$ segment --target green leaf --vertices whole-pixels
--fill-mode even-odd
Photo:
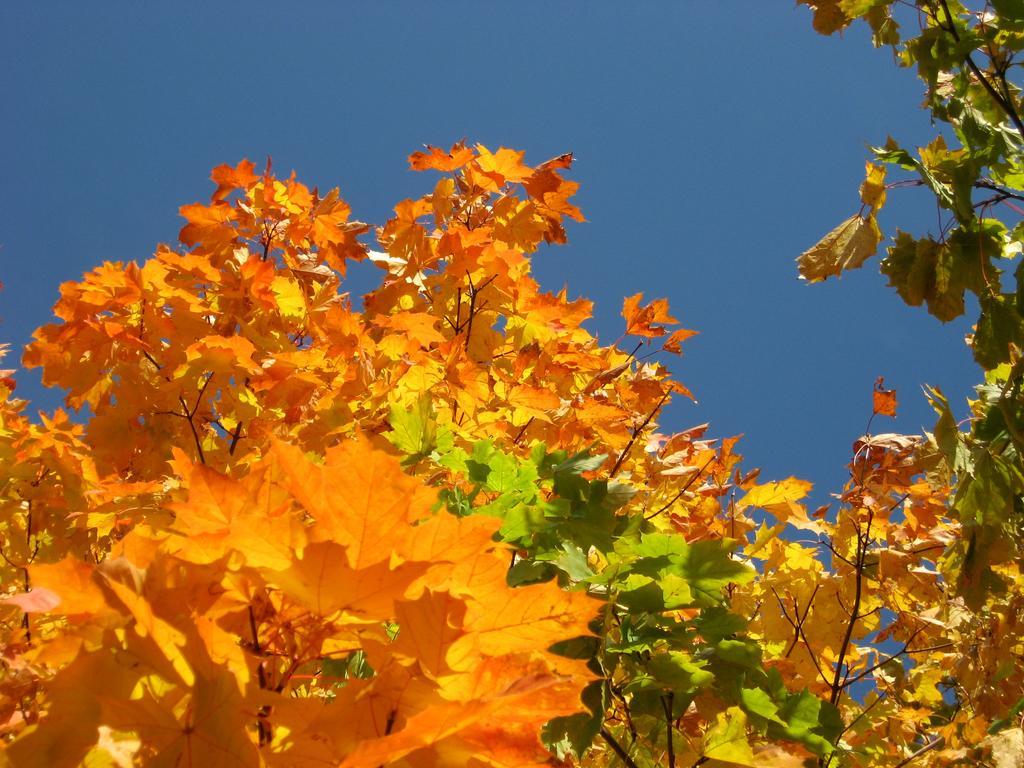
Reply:
[[[567,658],[586,660],[593,658],[599,654],[601,649],[601,638],[593,636],[585,636],[557,642],[550,647],[551,652]]]
[[[973,474],[974,459],[964,440],[964,434],[960,432],[946,397],[938,388],[931,388],[925,387],[925,391],[930,403],[939,416],[934,429],[933,437],[938,448],[952,472],[957,473]]]
[[[391,405],[389,421],[392,430],[386,434],[387,439],[401,451],[408,455],[426,455],[433,449],[435,434],[432,415],[432,402],[428,394],[420,397],[412,409],[407,410],[397,405]]]
[[[715,645],[715,655],[719,658],[730,663],[749,669],[754,669],[760,666],[762,653],[759,645],[751,640],[723,640]]]
[[[557,572],[553,564],[526,559],[518,561],[511,567],[506,575],[506,582],[513,587],[550,581],[556,577]]]
[[[720,603],[722,599],[722,592],[729,583],[743,584],[751,581],[755,575],[754,569],[730,557],[731,546],[722,541],[700,541],[689,544],[687,554],[671,558],[674,565],[689,584],[694,594],[695,601],[698,605],[710,607]]]
[[[669,609],[669,602],[673,610],[690,604],[692,597],[686,584],[680,580],[672,586],[677,590],[667,595],[660,584],[652,577],[636,573],[630,573],[622,580],[619,595],[619,601],[632,611],[644,611],[652,613],[662,612]],[[685,593],[678,592],[679,588],[686,589]]]
[[[727,610],[723,607],[716,606],[702,609],[700,613],[693,621],[695,627],[705,641],[710,644],[714,644],[721,640],[729,638],[735,634],[745,631],[748,625],[744,618]]]
[[[790,695],[779,710],[778,716],[787,723],[780,731],[782,736],[803,744],[820,756],[826,755],[834,750],[833,743],[838,737],[843,727],[841,716],[835,706],[806,691]],[[769,723],[769,736],[776,732],[776,726]]]
[[[770,695],[765,691],[759,688],[750,689],[746,688],[740,688],[740,702],[744,709],[749,713],[769,721],[785,726],[786,724],[778,715],[778,707],[772,700]]]
[[[667,651],[653,655],[647,665],[649,672],[658,682],[661,686],[683,694],[690,695],[707,686],[714,680],[714,675],[709,671],[704,669],[705,663],[693,660],[688,654],[676,651]]]
[[[983,295],[980,302],[981,313],[972,345],[975,359],[985,370],[991,370],[1001,363],[1009,361],[1011,345],[1024,346],[1024,319],[1016,310],[1015,301],[1010,301],[1004,296]]]
[[[724,541],[703,541],[687,544],[681,536],[653,533],[641,534],[639,541],[620,538],[615,545],[615,552],[627,562],[632,561],[626,577],[630,589],[639,588],[640,584],[630,579],[641,575],[645,577],[644,585],[650,580],[664,587],[662,599],[666,607],[674,608],[689,605],[709,607],[721,604],[723,591],[729,583],[745,583],[753,578],[754,570],[731,558],[732,545]],[[653,597],[653,591],[646,587],[642,596],[647,605]],[[640,599],[639,593],[630,599]]]
[[[990,263],[990,258],[1000,252],[996,244],[996,228],[972,225],[966,228],[959,228],[949,235],[946,242],[939,243],[929,238],[916,239],[904,232],[897,232],[895,240],[881,266],[881,270],[889,279],[889,283],[909,305],[918,306],[926,301],[929,312],[942,321],[947,322],[963,314],[965,307],[964,293],[967,289],[979,294],[984,291],[986,272],[994,279],[999,273]]]
[[[900,147],[892,137],[888,137],[885,147],[871,147],[870,150],[880,161],[897,165],[906,170],[917,170],[919,166],[918,161],[906,150]]]
[[[839,5],[840,9],[849,17],[854,18],[859,18],[875,7],[886,5],[891,0],[840,0]]]
[[[585,686],[581,699],[588,711],[555,718],[544,726],[541,736],[543,743],[561,760],[565,760],[569,755],[579,758],[587,751],[600,731],[604,718],[604,713],[606,706],[603,680],[597,680]]]
[[[616,551],[622,553],[644,558],[660,558],[674,555],[685,556],[689,551],[689,546],[682,536],[662,533],[643,533],[638,541],[620,541],[616,546]]]
[[[416,459],[429,455],[436,448],[442,453],[452,449],[453,437],[448,429],[438,429],[434,414],[432,400],[428,394],[424,394],[417,401],[413,408],[409,410],[393,404],[390,409],[389,422],[392,430],[384,435],[395,447],[412,459]]]
[[[570,542],[563,542],[560,547],[558,556],[553,559],[552,563],[575,581],[584,581],[593,576],[594,572],[588,562],[586,554],[580,547]]]
[[[934,272],[937,259],[936,253],[938,245],[929,238],[916,239],[906,232],[898,231],[893,245],[889,247],[887,257],[882,261],[881,270],[889,279],[889,286],[894,287],[907,304],[914,306],[920,306],[928,295],[934,282]]]
[[[982,451],[975,459],[974,475],[969,482],[963,482],[958,490],[954,505],[962,522],[998,526],[1012,519],[1017,495],[1021,489],[1022,481],[1020,470],[1003,457],[994,455],[987,451]]]
[[[497,493],[503,493],[529,484],[529,478],[520,478],[520,465],[514,458],[501,452],[495,452],[488,464],[490,470],[485,484],[488,489]]]
[[[503,541],[528,546],[533,533],[547,529],[549,522],[543,509],[539,505],[517,504],[505,509],[502,513],[504,521],[498,532]],[[488,513],[490,504],[478,509],[482,513]],[[501,507],[495,507],[495,512],[499,511]]]
[[[1013,24],[1024,24],[1024,0],[991,0],[992,5],[999,17],[997,24],[1004,27],[1007,21]]]

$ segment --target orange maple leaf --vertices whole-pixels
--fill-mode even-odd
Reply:
[[[408,159],[412,170],[421,171],[430,169],[448,172],[456,170],[474,158],[475,154],[473,150],[467,147],[462,143],[455,143],[448,152],[436,147],[427,145],[427,152],[413,152]]]
[[[625,299],[623,304],[622,315],[626,321],[626,334],[651,338],[663,336],[669,333],[663,324],[675,324],[679,321],[669,314],[668,300],[658,299],[652,301],[646,306],[640,306],[644,293],[638,293]]]
[[[884,378],[880,376],[876,380],[873,391],[873,414],[878,414],[896,418],[897,401],[896,392],[894,389],[884,389]]]

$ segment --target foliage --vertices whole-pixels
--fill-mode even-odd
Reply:
[[[60,290],[56,323],[40,328],[22,359],[66,393],[77,420],[60,411],[29,421],[9,371],[0,376],[0,526],[4,596],[0,714],[6,746],[0,761],[15,765],[528,765],[901,765],[915,751],[926,761],[977,760],[1020,686],[1018,602],[975,604],[949,595],[951,584],[935,564],[962,540],[963,513],[950,514],[951,461],[984,462],[950,420],[929,440],[883,434],[858,440],[838,512],[804,506],[811,484],[791,478],[766,483],[741,467],[735,439],[710,440],[706,425],[673,434],[659,433],[657,419],[674,396],[690,396],[661,363],[693,333],[677,326],[664,300],[625,299],[623,337],[604,346],[585,329],[590,302],[543,292],[529,274],[531,253],[565,239],[564,219],[583,220],[571,199],[570,154],[527,167],[520,152],[459,145],[412,154],[411,167],[442,173],[430,194],[398,204],[370,251],[342,199],[242,163],[215,168],[211,203],[185,206],[180,250],[161,245],[145,264],[106,264]],[[370,259],[383,276],[358,311],[341,289],[348,264]],[[895,413],[895,395],[879,382],[873,398],[879,416]],[[978,510],[1004,488],[985,481],[967,495]],[[1013,464],[1003,455],[1001,482],[1014,484]],[[998,640],[977,651],[982,631]]]
[[[861,265],[883,239],[875,218],[891,189],[920,188],[933,196],[939,216],[939,231],[918,236],[897,229],[880,267],[903,300],[947,322],[968,312],[978,312],[968,343],[985,376],[971,405],[967,431],[960,431],[948,402],[938,389],[929,394],[939,418],[928,440],[936,464],[931,474],[954,485],[950,515],[960,530],[949,540],[938,563],[950,604],[976,624],[975,665],[956,664],[946,678],[952,721],[965,714],[990,720],[992,732],[1017,725],[1024,700],[1024,684],[1018,676],[1024,655],[1021,584],[1024,474],[1024,396],[1021,391],[1024,341],[1024,262],[1022,254],[1024,183],[1024,129],[1018,59],[1024,46],[1024,5],[1017,0],[971,3],[954,0],[920,0],[910,3],[881,0],[799,0],[813,9],[816,30],[830,35],[861,19],[869,25],[876,46],[890,46],[901,66],[915,69],[926,88],[925,104],[939,130],[932,142],[913,153],[891,138],[873,150],[861,191],[861,211],[849,220],[878,234],[845,247],[832,233],[798,259],[801,276],[813,282]],[[983,720],[976,733],[937,727],[940,722],[921,723],[921,745],[935,750],[916,764],[947,764],[962,755],[955,745],[977,743]],[[1000,741],[996,764],[1005,765],[1007,745],[1020,742],[1018,736]],[[979,692],[982,686],[999,695],[990,700]],[[887,168],[902,176],[886,184]],[[1013,759],[1024,759],[1023,749]]]

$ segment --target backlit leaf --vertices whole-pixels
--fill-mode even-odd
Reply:
[[[875,253],[883,237],[872,214],[866,219],[859,215],[855,215],[846,220],[826,235],[814,246],[803,253],[797,260],[798,270],[801,278],[811,283],[822,281],[831,276],[837,276],[846,271],[858,268]]]

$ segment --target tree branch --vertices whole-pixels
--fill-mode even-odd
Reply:
[[[267,690],[267,682],[263,659],[263,652],[260,644],[253,610],[251,604],[248,607],[248,613],[253,649],[258,658],[257,669],[258,680],[260,689]],[[258,710],[257,719],[259,746],[263,746],[271,741],[271,733],[265,718],[268,713],[265,705]]]
[[[633,760],[610,732],[606,728],[602,727],[599,733],[605,741],[622,761],[627,768],[639,768]]]
[[[668,763],[668,768],[675,768],[676,764],[675,757],[673,735],[673,693],[670,691],[660,697],[663,708],[665,712],[666,720],[667,753]]]
[[[1024,124],[1012,103],[1002,96],[974,61],[970,53],[965,53],[964,61],[968,67],[989,95],[1004,112],[1013,123],[1019,134],[1024,138]],[[946,0],[938,0],[945,16],[948,26],[939,24],[940,28],[950,33],[956,42],[961,42],[960,36]]]
[[[709,465],[713,462],[716,457],[713,454],[705,463],[683,486],[673,497],[673,498],[657,510],[644,518],[646,520],[652,519],[668,509],[685,494],[698,478],[700,478]]]
[[[931,742],[927,744],[894,766],[893,768],[902,768],[910,763],[914,760],[945,742],[943,736],[939,736]]]
[[[617,473],[637,438],[648,425],[658,412],[670,394],[671,390],[667,389],[655,407],[638,428],[634,431],[632,436],[614,464],[609,474],[609,478],[614,477]]]

